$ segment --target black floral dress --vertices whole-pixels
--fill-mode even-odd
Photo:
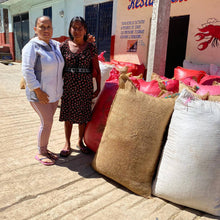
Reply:
[[[65,61],[65,66],[63,72],[63,78],[64,82],[63,91],[63,95],[61,99],[60,121],[68,121],[72,123],[82,124],[87,122],[91,120],[92,112],[91,108],[92,100],[93,89],[92,70],[92,56],[97,55],[97,48],[93,44],[89,43],[83,51],[78,53],[74,53],[70,51],[68,44],[68,40],[61,44],[61,52]]]

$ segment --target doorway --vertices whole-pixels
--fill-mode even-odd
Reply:
[[[11,43],[9,41],[9,24],[8,13],[8,9],[3,9],[3,13],[4,23],[5,39],[5,43],[7,44]]]
[[[107,51],[104,55],[106,61],[109,61],[110,59],[111,38],[112,20],[113,5],[113,1],[112,1],[104,3],[87,6],[85,8],[85,19],[88,26],[88,30],[90,34],[94,35],[96,39],[96,43],[98,50],[98,54],[99,54],[104,51]]]
[[[21,55],[22,49],[24,46],[29,40],[29,15],[28,13],[24,13],[24,14],[17,15],[13,17],[14,30],[14,34],[15,52],[15,60],[17,61],[21,61]]]
[[[169,32],[168,39],[167,54],[166,61],[165,76],[171,79],[174,75],[174,69],[178,66],[182,66],[185,58],[186,53],[186,49],[188,33],[189,19],[189,15],[185,15],[187,16],[170,17]]]

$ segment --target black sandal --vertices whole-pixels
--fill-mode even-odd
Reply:
[[[58,156],[54,153],[48,150],[47,151],[48,157],[53,160],[58,160]]]
[[[85,154],[91,154],[92,152],[92,150],[88,148],[88,147],[84,145],[82,146],[76,145],[77,148],[80,149],[81,152]]]
[[[60,155],[62,157],[68,157],[71,153],[71,149],[69,150],[63,150],[65,149],[61,150]]]

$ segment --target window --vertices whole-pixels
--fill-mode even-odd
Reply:
[[[44,8],[43,11],[43,15],[45,16],[49,16],[52,21],[52,7],[47,7],[49,8]]]
[[[111,36],[112,21],[113,1],[109,2],[87,6],[86,5],[85,12],[85,19],[88,26],[88,30],[90,34],[94,35],[96,39],[97,49],[98,47],[98,53],[100,53],[104,51],[107,51],[104,55],[106,61],[109,61],[110,59]]]
[[[3,9],[3,14],[4,24],[4,28],[5,36],[6,44],[9,44],[9,24],[8,13],[8,9]]]

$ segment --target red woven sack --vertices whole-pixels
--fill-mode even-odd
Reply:
[[[174,69],[174,78],[177,80],[183,80],[185,78],[191,78],[198,82],[200,82],[201,79],[206,75],[207,75],[206,72],[202,71],[194,70],[186,69],[182,67],[179,66]]]
[[[98,148],[106,123],[110,108],[113,101],[116,93],[118,89],[118,83],[112,82],[106,82],[104,87],[94,107],[91,121],[88,122],[85,130],[84,139],[85,143],[92,151],[96,152]]]

